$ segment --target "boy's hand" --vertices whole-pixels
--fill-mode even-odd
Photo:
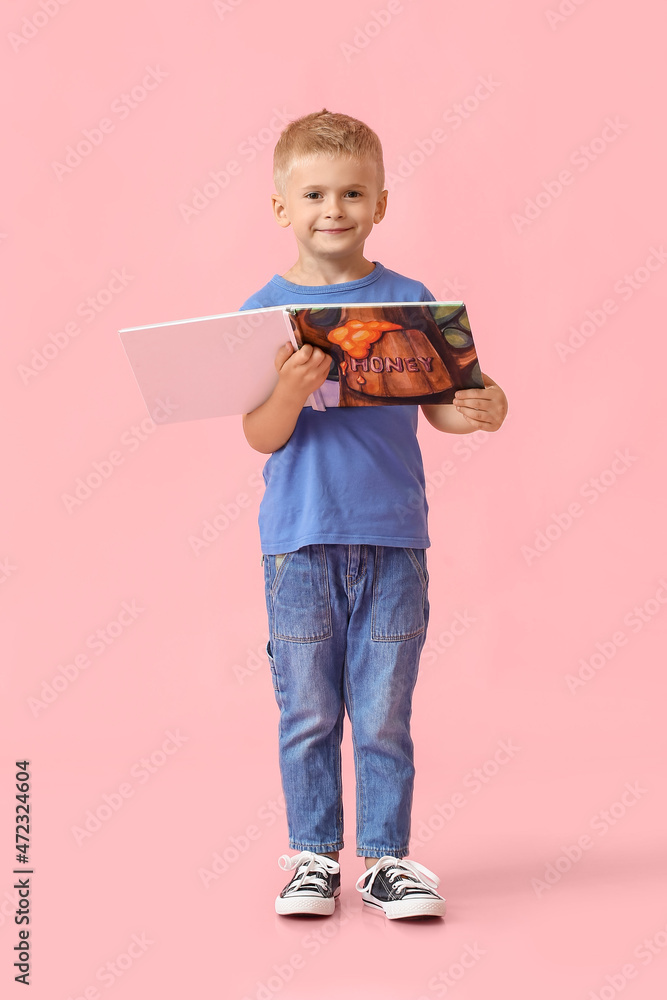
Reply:
[[[312,392],[319,388],[326,379],[330,369],[332,359],[330,355],[319,348],[308,344],[297,350],[291,343],[286,343],[279,348],[275,358],[275,366],[279,374],[279,382],[285,389],[291,399],[300,399],[304,402]]]
[[[502,389],[488,376],[482,372],[485,389],[474,388],[465,390],[459,390],[455,393],[452,401],[458,412],[474,427],[488,431],[494,431],[500,428],[505,418],[508,408],[507,399]]]

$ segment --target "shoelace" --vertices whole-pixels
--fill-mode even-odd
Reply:
[[[298,869],[292,888],[297,889],[305,888],[322,887],[322,879],[326,877],[324,869],[331,874],[336,873],[339,869],[338,862],[323,855],[318,855],[310,851],[303,851],[292,857],[286,854],[279,858],[279,865],[284,870]]]
[[[424,866],[418,863],[406,859],[400,860],[390,856],[384,856],[376,862],[371,876],[366,886],[362,885],[368,875],[368,871],[361,875],[356,883],[356,889],[361,892],[369,892],[377,875],[381,870],[385,870],[395,889],[402,890],[401,895],[417,891],[423,891],[424,887],[435,890],[439,884],[439,878]]]

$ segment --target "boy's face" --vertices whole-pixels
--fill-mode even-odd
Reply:
[[[375,161],[351,159],[343,156],[332,159],[322,155],[316,155],[303,164],[294,167],[287,182],[285,196],[272,195],[274,214],[279,224],[284,227],[292,225],[299,247],[300,255],[326,259],[345,258],[361,247],[375,224],[384,217],[388,190],[379,191]]]

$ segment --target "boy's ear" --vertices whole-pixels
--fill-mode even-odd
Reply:
[[[379,194],[374,215],[374,223],[377,223],[381,221],[385,215],[387,203],[388,190],[386,189]]]
[[[285,199],[274,192],[271,197],[274,216],[279,225],[284,228],[289,226],[291,224],[286,215]]]

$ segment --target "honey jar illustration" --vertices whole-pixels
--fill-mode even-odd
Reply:
[[[408,305],[314,307],[291,310],[291,318],[297,339],[321,347],[336,360],[341,406],[363,406],[372,403],[396,404],[419,403],[426,396],[430,402],[450,402],[455,390],[475,384],[483,385],[463,303],[440,305],[424,303],[427,308]]]

